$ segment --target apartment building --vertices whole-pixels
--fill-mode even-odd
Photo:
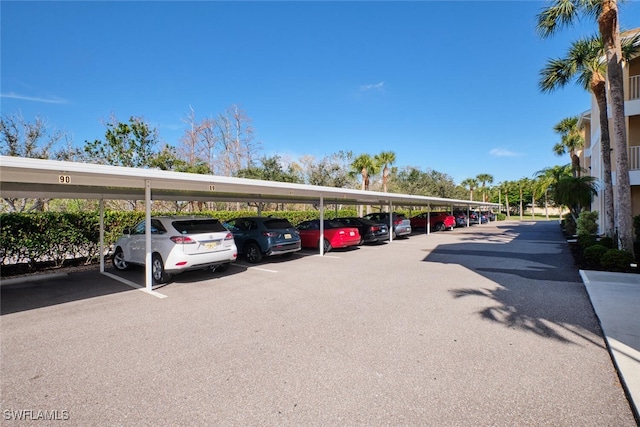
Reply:
[[[640,53],[630,61],[624,64],[623,70],[624,80],[625,111],[627,131],[627,143],[632,202],[632,216],[640,215]],[[599,231],[604,230],[604,217],[603,176],[600,140],[599,109],[595,97],[591,97],[591,109],[583,112],[578,123],[584,132],[585,145],[580,154],[581,164],[591,176],[598,178],[599,184],[599,191],[592,203],[592,210],[599,211]],[[611,143],[612,177],[614,188],[614,205],[615,207],[616,177],[616,158],[613,128],[611,121],[609,126]],[[621,33],[624,38],[640,33],[640,28]],[[609,110],[609,118],[612,112]]]

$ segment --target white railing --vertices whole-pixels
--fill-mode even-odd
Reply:
[[[640,75],[634,75],[636,76],[631,76],[629,80],[629,100],[631,100],[640,99]]]
[[[629,165],[629,170],[640,170],[640,146],[633,146],[629,147],[629,157],[628,161]]]

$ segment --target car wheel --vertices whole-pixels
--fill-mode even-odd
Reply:
[[[124,253],[120,247],[118,247],[115,252],[114,254],[112,263],[115,268],[122,271],[129,269],[130,266],[126,261],[124,257]]]
[[[169,280],[170,276],[165,272],[163,262],[159,254],[153,254],[152,259],[152,278],[156,284],[161,284],[165,283]]]
[[[446,228],[444,224],[442,223],[437,223],[434,228],[436,232],[437,231],[444,231]]]
[[[262,253],[258,245],[257,244],[252,242],[253,243],[248,243],[245,248],[245,255],[248,262],[254,264],[260,262],[262,258]]]
[[[324,243],[323,247],[324,253],[327,253],[331,251],[332,247],[330,243],[326,238],[323,243]]]
[[[393,240],[397,239],[397,234],[395,230],[392,232],[392,239],[395,239]]]

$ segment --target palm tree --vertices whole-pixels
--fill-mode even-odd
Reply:
[[[500,187],[500,191],[504,193],[505,194],[505,198],[506,212],[507,219],[510,219],[510,210],[509,203],[508,194],[510,190],[513,186],[513,183],[509,181],[505,181],[501,183]]]
[[[475,179],[479,182],[481,183],[483,199],[483,202],[487,202],[485,189],[486,183],[492,184],[494,179],[492,175],[488,174],[478,174]]]
[[[469,189],[470,195],[469,201],[473,201],[473,192],[476,187],[477,189],[478,183],[477,179],[472,178],[468,178],[464,180],[461,183],[462,186]]]
[[[557,192],[558,182],[563,178],[571,176],[571,165],[569,165],[548,167],[536,172],[534,175],[537,179],[539,193],[545,192],[545,210],[547,209],[548,203],[548,195],[551,191],[552,199],[556,204],[558,199]],[[547,217],[548,219],[548,212]]]
[[[567,206],[570,210],[571,214],[576,222],[580,213],[585,207],[590,206],[593,198],[597,193],[597,178],[590,176],[584,176],[582,177],[565,177],[560,179],[557,184],[556,192],[557,202]]]
[[[553,131],[561,136],[561,141],[555,144],[553,148],[554,153],[560,156],[568,153],[571,159],[572,167],[572,175],[575,177],[581,175],[580,159],[576,153],[576,151],[584,146],[584,140],[577,125],[578,123],[578,117],[574,116],[562,120],[554,126]]]
[[[571,25],[582,15],[597,17],[600,36],[605,50],[607,62],[607,78],[609,86],[609,98],[612,113],[617,171],[617,221],[620,249],[633,253],[633,236],[631,194],[627,148],[627,136],[624,103],[622,61],[623,63],[617,0],[554,0],[553,4],[544,10],[537,16],[538,22],[537,27],[542,37],[546,38],[556,33],[558,29]]]
[[[386,192],[388,191],[387,184],[388,186],[389,172],[389,166],[396,162],[396,156],[394,152],[388,151],[384,151],[379,154],[375,155],[374,160],[378,163],[379,167],[383,167],[383,173],[382,177],[383,183],[383,191]]]
[[[370,176],[376,174],[378,166],[376,160],[368,154],[364,153],[355,158],[351,164],[352,171],[351,169],[350,175],[353,176],[360,174],[362,178],[362,182],[361,187],[362,190],[368,190],[370,182]],[[359,215],[362,216],[362,207],[360,204],[359,209]]]
[[[606,68],[604,47],[601,38],[594,36],[580,40],[573,42],[565,58],[551,59],[540,73],[539,87],[544,92],[550,92],[566,85],[573,80],[582,87],[593,94],[598,105],[601,136],[600,140],[604,187],[603,191],[605,211],[604,220],[605,235],[613,238],[614,226],[614,214],[613,191],[611,168],[611,155],[608,112],[606,94]],[[630,60],[632,56],[638,49],[637,45],[640,38],[640,34],[622,40],[623,59]]]

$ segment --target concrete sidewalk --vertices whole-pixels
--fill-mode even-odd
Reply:
[[[610,352],[629,397],[630,403],[638,418],[640,403],[640,275],[634,274],[581,270],[580,273],[599,321]]]

